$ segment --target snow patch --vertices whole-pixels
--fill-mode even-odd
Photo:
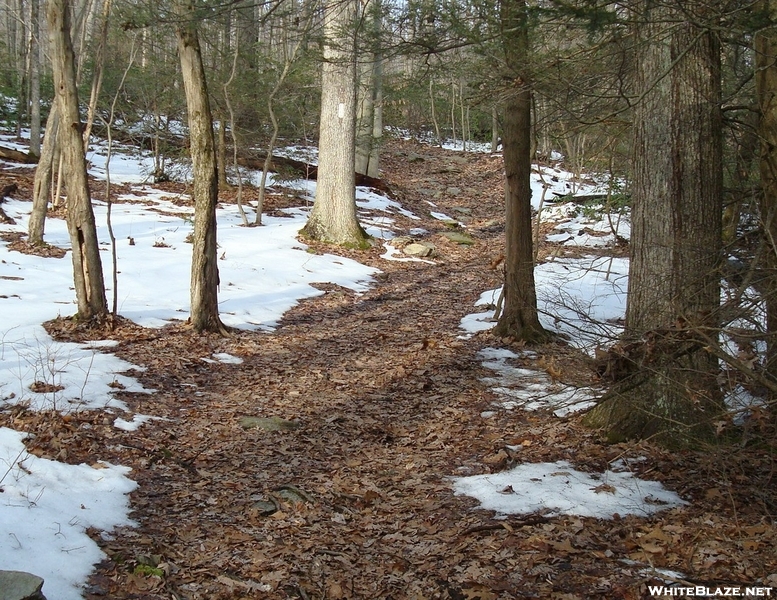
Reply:
[[[482,381],[491,386],[491,390],[502,398],[499,405],[509,411],[517,408],[528,411],[548,410],[558,417],[563,417],[589,408],[595,404],[596,392],[590,388],[579,388],[553,381],[545,372],[533,369],[521,368],[510,365],[507,361],[519,357],[511,352],[493,348],[486,348],[478,354],[484,359],[483,366],[494,371],[497,376],[483,378]]]
[[[481,504],[480,508],[494,511],[500,515],[540,513],[547,516],[572,515],[605,519],[612,519],[615,514],[647,516],[666,509],[682,506],[688,504],[675,493],[666,489],[658,482],[642,480],[627,472],[606,471],[601,474],[583,472],[575,469],[566,460],[552,463],[523,464],[511,470],[499,473],[453,478],[454,494],[475,497]]]
[[[137,487],[135,482],[126,477],[131,469],[102,462],[93,466],[65,464],[37,457],[27,452],[22,441],[27,435],[7,428],[0,428],[0,532],[0,563],[4,570],[32,571],[45,580],[43,592],[47,597],[59,600],[81,600],[81,583],[86,580],[94,565],[104,559],[105,555],[85,531],[90,527],[110,532],[114,527],[135,525],[128,517],[129,507],[128,494]]]

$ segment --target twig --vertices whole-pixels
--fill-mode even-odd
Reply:
[[[4,481],[13,468],[18,462],[21,455],[25,452],[26,448],[23,447],[17,455],[15,459],[10,463],[10,465],[8,469],[0,480],[0,485]]]
[[[541,515],[531,515],[517,521],[497,523],[492,523],[474,526],[459,534],[459,538],[465,536],[475,533],[487,531],[494,531],[504,529],[510,533],[512,527],[532,526],[548,522],[549,518]]]

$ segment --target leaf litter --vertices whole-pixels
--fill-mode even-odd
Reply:
[[[642,598],[649,584],[672,570],[692,581],[769,582],[777,571],[772,515],[775,507],[771,448],[725,448],[710,454],[670,454],[645,443],[608,446],[578,424],[573,414],[560,419],[545,408],[536,411],[496,410],[487,418],[481,417],[499,401],[480,350],[504,347],[518,356],[525,350],[486,331],[460,340],[458,324],[483,291],[500,285],[498,272],[487,268],[502,247],[500,158],[472,155],[448,170],[449,152],[395,141],[386,155],[386,177],[403,208],[418,216],[440,251],[432,262],[385,262],[377,248],[367,254],[341,252],[382,270],[371,288],[358,291],[333,285],[288,311],[272,333],[242,330],[229,338],[193,335],[184,324],[171,324],[158,331],[123,323],[109,336],[120,343],[110,350],[126,363],[143,366],[132,373],[151,394],[115,389],[115,397],[135,414],[159,417],[141,424],[140,434],[113,427],[114,414],[83,410],[64,415],[17,406],[0,414],[0,423],[32,435],[26,442],[30,453],[77,464],[98,459],[129,466],[138,487],[129,495],[136,527],[122,527],[109,536],[92,534],[106,556],[83,593],[87,599],[378,598]],[[657,479],[688,503],[644,517],[610,512],[607,519],[557,513],[549,502],[525,516],[484,509],[454,489],[449,475],[490,477],[500,498],[542,495],[533,479],[580,480],[601,504],[639,476]],[[584,358],[559,342],[522,356],[525,368],[545,356],[545,375],[581,387],[597,383]],[[444,238],[422,193],[432,177],[442,189],[460,188],[456,198],[435,197],[439,209],[452,212],[451,203],[472,208],[466,227],[477,243],[466,247]],[[297,427],[272,431],[239,424],[245,416],[294,422]],[[63,339],[86,340],[63,320],[48,327]],[[663,497],[643,488],[639,507],[667,507]],[[553,467],[522,480],[508,478],[516,466],[537,469],[544,463]],[[395,227],[417,228],[417,220],[398,213]],[[230,355],[243,360],[208,363],[201,358]],[[426,157],[423,170],[410,157],[421,150]]]

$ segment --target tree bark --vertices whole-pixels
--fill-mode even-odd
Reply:
[[[382,105],[382,58],[375,53],[372,63],[365,67],[360,83],[359,114],[357,132],[355,171],[357,175],[364,175],[377,180],[380,176],[380,155],[383,130]]]
[[[762,29],[755,37],[756,81],[756,92],[759,108],[758,136],[761,142],[760,157],[760,174],[762,190],[761,211],[766,252],[765,268],[767,273],[765,298],[767,329],[767,372],[773,379],[777,379],[777,339],[774,335],[777,331],[777,28]],[[777,0],[763,0],[761,9],[773,19],[777,13]]]
[[[357,129],[355,163],[355,173],[368,174],[370,167],[370,159],[372,154],[373,136],[374,101],[374,69],[372,63],[362,64],[358,75],[357,114]]]
[[[383,77],[382,38],[382,7],[381,0],[368,0],[364,11],[370,13],[366,19],[370,24],[371,43],[370,60],[361,60],[361,69],[358,75],[358,110],[355,172],[374,178],[379,178],[381,141],[383,133],[382,112]]]
[[[57,139],[59,124],[58,112],[56,102],[53,102],[46,125],[46,134],[44,138],[39,162],[35,172],[33,191],[33,205],[28,226],[28,242],[35,246],[44,244],[45,221],[50,198],[54,164],[57,151]]]
[[[531,85],[526,74],[511,74],[514,84],[504,105],[503,157],[505,169],[506,241],[505,258],[504,306],[495,329],[495,334],[535,343],[548,340],[551,334],[543,329],[538,319],[535,281],[531,218]],[[503,0],[500,10],[503,32],[502,43],[508,68],[527,64],[529,44],[528,37],[527,8],[525,0]]]
[[[719,360],[705,346],[716,343],[720,297],[722,174],[719,43],[701,3],[685,4],[682,10],[645,1],[640,14],[647,16],[638,31],[639,51],[638,90],[642,98],[636,109],[630,279],[628,290],[625,339],[645,344],[633,376],[614,386],[611,395],[586,416],[588,424],[604,428],[611,440],[651,437],[670,447],[689,447],[712,437],[712,422],[723,409],[717,380]],[[683,339],[683,344],[665,343],[673,339]],[[687,15],[695,13],[697,18],[691,23]]]
[[[356,210],[354,176],[355,156],[356,78],[354,29],[359,0],[346,0],[342,2],[330,2],[325,6],[324,19],[324,63],[322,69],[321,120],[319,140],[319,157],[318,180],[315,202],[306,226],[302,229],[302,234],[312,239],[345,246],[361,248],[368,246],[368,237],[358,222]]]
[[[227,165],[226,156],[227,152],[226,135],[226,122],[223,114],[219,121],[218,138],[217,167],[218,179],[218,186],[221,188],[226,189],[229,185],[227,178]]]
[[[30,153],[38,158],[41,153],[41,121],[40,98],[41,87],[40,82],[40,46],[39,42],[40,28],[40,0],[30,0],[30,39],[28,57],[30,68]]]
[[[176,28],[179,54],[187,104],[193,183],[193,195],[195,210],[191,274],[191,324],[197,332],[209,331],[225,334],[226,330],[218,315],[218,295],[219,277],[217,259],[216,207],[218,200],[218,176],[212,115],[210,106],[197,29],[193,19],[193,4],[178,0],[176,10],[181,21]]]
[[[50,31],[51,50],[57,108],[62,124],[58,129],[58,141],[64,161],[64,174],[67,180],[67,220],[71,243],[76,296],[78,307],[78,318],[87,321],[104,319],[107,315],[107,304],[104,287],[103,273],[95,222],[89,189],[76,83],[75,61],[70,33],[69,7],[66,0],[49,0],[47,14]]]

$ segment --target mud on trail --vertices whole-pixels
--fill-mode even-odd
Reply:
[[[324,293],[291,309],[274,332],[236,332],[229,338],[193,334],[183,323],[152,331],[126,323],[116,329],[117,355],[146,369],[133,374],[154,394],[118,394],[136,413],[155,416],[134,433],[114,428],[113,416],[91,411],[63,416],[16,409],[0,418],[38,436],[28,444],[35,453],[74,462],[105,460],[131,466],[139,488],[130,496],[137,527],[94,536],[108,556],[90,580],[86,599],[373,599],[642,598],[658,573],[652,567],[680,568],[705,581],[751,581],[775,572],[772,492],[767,492],[770,454],[740,450],[720,456],[671,455],[645,444],[606,446],[573,418],[559,419],[547,413],[498,410],[488,419],[480,415],[496,400],[481,378],[488,374],[476,352],[486,346],[510,347],[513,342],[484,333],[460,340],[459,323],[484,290],[500,286],[500,272],[488,268],[503,246],[501,158],[460,154],[394,141],[386,151],[385,178],[399,201],[422,220],[395,218],[401,227],[426,229],[439,254],[426,263],[381,260],[382,247],[365,253],[341,252],[382,270],[368,291],[360,294],[332,285],[320,286]],[[619,456],[648,456],[639,468],[694,503],[647,519],[624,517],[610,521],[538,514],[496,518],[491,511],[477,510],[474,499],[454,495],[449,477],[501,471],[517,463],[501,449],[521,444],[523,462],[568,460],[583,470],[602,470]],[[584,358],[561,342],[538,348],[539,357],[552,357],[568,382],[586,386],[594,376]],[[474,245],[460,245],[442,236],[448,226],[429,214],[436,210],[464,216]],[[240,365],[204,361],[217,352],[242,358]],[[64,321],[51,326],[62,337],[81,336]]]

